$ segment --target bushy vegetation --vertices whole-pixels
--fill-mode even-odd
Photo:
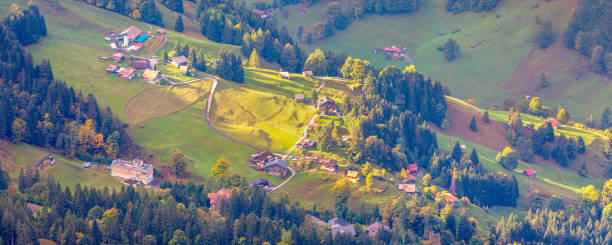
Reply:
[[[595,46],[600,45],[608,52],[612,52],[612,25],[610,25],[610,16],[612,16],[612,3],[609,1],[585,0],[580,2],[578,7],[574,13],[572,19],[564,33],[564,42],[567,48],[574,49],[584,56],[591,56],[591,52]]]
[[[485,11],[489,11],[496,7],[500,0],[448,0],[445,7],[447,11],[455,13],[459,13],[467,11],[480,12]]]

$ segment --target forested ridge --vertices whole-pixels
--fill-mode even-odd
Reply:
[[[117,157],[121,148],[125,142],[121,123],[113,114],[110,109],[100,110],[94,96],[90,94],[86,96],[68,86],[63,82],[54,79],[51,66],[48,60],[44,60],[38,65],[34,65],[30,53],[23,49],[22,45],[34,43],[42,36],[46,35],[45,19],[40,15],[37,5],[30,5],[23,11],[18,10],[15,4],[8,15],[1,20],[0,39],[2,46],[0,57],[0,117],[0,138],[9,139],[16,143],[23,142],[43,147],[52,147],[71,157],[78,157],[84,160],[90,160],[94,158],[105,161]]]

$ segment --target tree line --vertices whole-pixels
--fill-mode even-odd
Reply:
[[[90,94],[86,96],[68,86],[63,82],[54,79],[52,69],[48,60],[43,59],[39,65],[34,65],[30,53],[25,50],[13,29],[22,26],[18,23],[38,23],[34,26],[43,27],[44,18],[39,15],[38,8],[34,5],[30,5],[26,10],[29,14],[13,11],[0,21],[0,41],[3,47],[0,51],[0,103],[0,138],[7,138],[16,143],[23,142],[43,147],[50,147],[55,148],[69,157],[77,157],[87,160],[97,159],[105,162],[112,158],[117,157],[121,149],[127,142],[127,137],[122,129],[123,125],[108,107],[105,111],[100,109],[94,96]],[[31,43],[47,33],[44,27],[30,30],[29,38],[22,38],[24,43]]]
[[[102,9],[106,9],[131,18],[135,20],[141,21],[161,26],[163,26],[162,17],[161,13],[155,4],[155,0],[143,0],[139,1],[129,0],[84,0],[84,2]]]
[[[455,14],[470,11],[476,12],[489,11],[495,8],[500,1],[501,0],[448,0],[445,6],[446,10]]]

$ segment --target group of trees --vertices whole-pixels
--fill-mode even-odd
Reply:
[[[489,11],[496,7],[500,0],[448,0],[445,7],[447,11],[455,13],[459,13],[467,11],[480,12],[485,11]]]
[[[343,54],[336,55],[330,51],[324,52],[320,49],[317,48],[309,55],[305,62],[303,66],[303,70],[308,71],[312,71],[314,75],[323,76],[341,76],[341,69],[347,58],[347,56]]]
[[[446,60],[450,62],[451,61],[458,57],[460,54],[460,48],[456,41],[453,39],[449,38],[445,44],[443,48],[443,53]]]
[[[363,17],[368,14],[401,14],[415,12],[418,8],[418,0],[351,0],[346,2],[345,5],[337,1],[330,2],[327,7],[326,15],[324,19],[316,22],[313,26],[305,29],[300,26],[298,33],[297,38],[307,43],[317,40],[320,40],[332,35],[336,32],[346,29],[350,25],[352,21]]]
[[[9,9],[8,16],[2,21],[5,28],[11,31],[22,45],[29,45],[37,42],[41,36],[46,36],[47,33],[45,19],[41,14],[37,5],[30,5],[22,11],[19,8],[15,3]]]
[[[53,147],[70,157],[77,157],[87,160],[98,158],[102,161],[117,157],[121,148],[126,142],[124,133],[122,129],[123,125],[109,109],[101,111],[93,95],[84,96],[62,82],[54,79],[52,69],[48,60],[43,59],[39,65],[34,65],[31,56],[21,45],[33,42],[46,33],[43,17],[39,15],[38,8],[34,5],[30,5],[25,12],[11,11],[8,16],[1,20],[0,37],[1,46],[0,53],[0,127],[0,138],[8,138],[15,142],[24,142],[43,147]],[[22,27],[27,26],[40,27],[29,30],[28,37],[22,35],[22,40],[18,39],[13,29]]]
[[[242,57],[230,51],[222,50],[219,55],[219,58],[214,61],[212,68],[215,74],[219,75],[219,77],[236,82],[241,83],[244,81],[244,70],[242,66]]]
[[[367,161],[375,163],[386,169],[399,170],[406,167],[410,163],[418,162],[421,166],[428,166],[430,157],[437,148],[435,133],[423,125],[426,120],[439,125],[445,116],[446,106],[442,84],[424,78],[422,74],[408,71],[402,71],[394,66],[383,68],[375,77],[372,72],[366,73],[364,94],[357,99],[346,98],[344,111],[346,112],[344,120],[348,122],[354,122],[351,131],[352,140],[349,147],[353,161],[360,163]],[[353,61],[354,65],[356,60],[348,58],[347,63]]]
[[[155,0],[143,0],[139,1],[127,0],[84,0],[84,2],[100,8],[106,9],[137,20],[161,26],[163,26],[162,17],[161,13],[155,4]],[[168,0],[174,2],[177,0]],[[181,3],[181,10],[182,8],[182,1]]]
[[[612,205],[610,201],[612,186],[612,180],[608,180],[603,187],[601,193],[592,186],[581,188],[577,207],[572,206],[564,207],[562,200],[554,196],[549,200],[549,205],[550,209],[543,209],[531,210],[525,215],[520,217],[513,214],[499,221],[495,228],[491,230],[491,236],[495,236],[500,243],[507,244],[515,242],[523,244],[534,244],[538,243],[549,244],[609,244],[612,240]]]
[[[293,40],[285,27],[278,29],[272,21],[262,19],[260,16],[252,12],[242,4],[233,1],[225,0],[218,1],[199,1],[197,5],[197,10],[202,34],[212,41],[237,45],[241,45],[241,53],[248,58],[254,48],[264,59],[270,62],[277,62],[283,69],[295,72],[300,72],[303,62],[305,58],[301,50]]]
[[[162,0],[161,3],[169,9],[176,12],[183,13],[183,1],[181,0]]]
[[[177,40],[174,45],[172,50],[168,53],[164,52],[162,57],[165,62],[168,58],[178,56],[185,56],[187,59],[187,65],[196,69],[203,72],[207,72],[207,66],[205,57],[202,50],[191,47],[191,49],[188,44],[181,45]]]

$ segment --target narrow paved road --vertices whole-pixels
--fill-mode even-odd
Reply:
[[[245,142],[224,133],[219,130],[213,126],[209,118],[213,100],[215,91],[218,84],[218,80],[213,77],[205,77],[207,78],[196,79],[185,82],[182,84],[192,82],[199,80],[208,79],[214,81],[212,86],[208,97],[207,102],[205,113],[205,119],[209,127],[218,134],[223,136],[231,140],[241,144],[250,148],[257,151],[261,151],[258,148]],[[267,192],[272,192],[281,187],[290,181],[296,174],[294,169],[288,167],[292,175],[287,178],[287,179],[277,186],[270,188]]]

